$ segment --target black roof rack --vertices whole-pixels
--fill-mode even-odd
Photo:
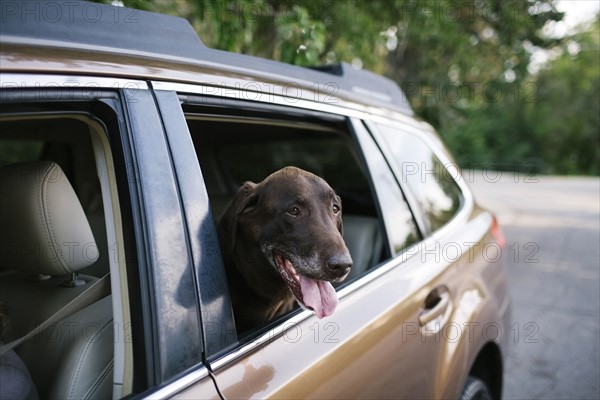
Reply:
[[[201,41],[188,21],[181,18],[121,7],[83,1],[62,1],[19,0],[1,3],[0,43],[31,39],[38,41],[57,42],[64,46],[94,51],[118,49],[124,53],[157,59],[167,59],[198,64],[222,65],[250,75],[260,75],[272,80],[292,81],[301,85],[312,86],[317,83],[336,93],[363,103],[366,97],[372,103],[412,114],[412,110],[403,92],[394,81],[367,71],[358,70],[345,63],[309,68],[305,68],[270,60],[208,48]]]

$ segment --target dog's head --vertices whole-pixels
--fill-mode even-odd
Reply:
[[[258,293],[264,296],[290,289],[301,305],[314,311],[319,318],[330,315],[336,308],[338,301],[336,292],[331,283],[343,280],[348,274],[352,265],[352,259],[342,236],[342,209],[341,200],[324,180],[306,171],[293,167],[287,167],[274,173],[258,184],[247,182],[239,189],[228,209],[221,220],[221,230],[227,233],[222,238],[228,242],[224,249],[233,257],[235,265],[248,284]]]

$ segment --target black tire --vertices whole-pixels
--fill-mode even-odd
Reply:
[[[469,376],[464,386],[460,399],[463,400],[494,400],[491,392],[485,382],[474,376]]]

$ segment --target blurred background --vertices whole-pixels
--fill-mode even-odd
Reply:
[[[344,62],[385,75],[397,81],[403,88],[416,113],[437,129],[463,168],[557,174],[600,175],[600,23],[598,18],[599,0],[543,0],[436,0],[432,1],[394,0],[203,0],[105,0],[104,2],[184,17],[190,21],[208,47],[258,56],[304,66]]]

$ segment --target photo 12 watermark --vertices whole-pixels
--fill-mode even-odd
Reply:
[[[120,91],[125,101],[130,104],[139,102],[137,95],[139,89],[147,89],[146,84],[139,81],[105,78],[69,77],[49,76],[46,81],[18,80],[14,76],[6,75],[0,83],[0,101],[6,102],[27,101],[66,101],[93,100],[103,96],[108,91]]]
[[[540,342],[538,335],[540,329],[538,324],[534,322],[527,322],[525,323],[515,322],[508,326],[504,326],[497,322],[492,322],[482,323],[474,321],[460,323],[456,322],[449,322],[442,325],[439,321],[423,326],[416,322],[404,322],[402,325],[402,343],[412,342],[416,340],[425,343],[442,343],[440,342],[453,343],[464,342],[473,343],[482,340],[485,342],[501,342],[506,340],[515,343],[536,344]]]
[[[483,98],[489,103],[495,103],[503,101],[510,103],[537,103],[538,88],[537,84],[533,82],[502,84],[495,82],[467,82],[455,83],[451,82],[443,83],[421,83],[405,81],[400,85],[406,97],[406,102],[411,98],[411,102],[428,103],[468,104],[473,102],[478,98]]]
[[[478,260],[482,260],[488,263],[496,263],[501,261],[504,256],[516,264],[521,263],[527,264],[532,263],[536,264],[540,262],[537,256],[541,248],[538,243],[531,241],[523,243],[517,242],[513,242],[504,246],[494,241],[486,242],[471,242],[467,241],[461,242],[452,241],[443,243],[438,241],[422,241],[410,247],[400,255],[403,263],[414,257],[418,258],[421,263],[446,263],[450,264],[462,261],[472,263]]]
[[[95,24],[102,20],[106,20],[114,22],[115,24],[122,23],[134,24],[139,22],[137,15],[139,10],[115,6],[108,6],[96,3],[84,1],[47,1],[43,0],[33,1],[3,1],[0,2],[0,22],[5,23],[10,20],[20,21],[22,23],[52,23],[71,24],[75,22],[83,22],[91,24]]]

